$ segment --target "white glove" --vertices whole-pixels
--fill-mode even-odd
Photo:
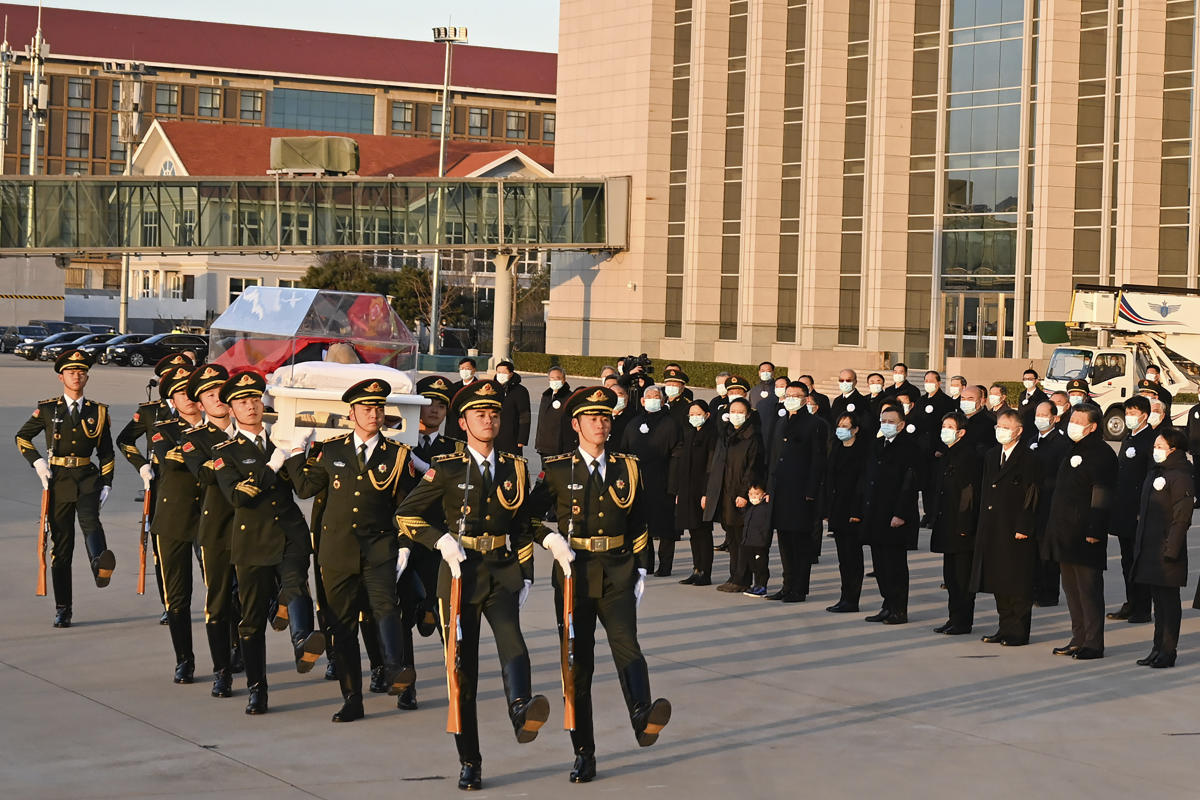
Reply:
[[[33,463],[33,467],[42,484],[43,489],[48,489],[49,482],[51,475],[50,467],[44,458],[39,458]]]
[[[276,430],[272,430],[269,436],[270,440],[275,446],[278,449],[288,451],[292,448],[291,440],[284,437]]]
[[[277,472],[282,467],[288,456],[287,449],[278,446],[272,453],[266,465],[273,471]]]
[[[105,503],[110,494],[111,490],[110,486],[105,485],[101,487],[100,494],[100,506],[102,507]]]
[[[139,474],[143,482],[144,489],[149,490],[151,482],[153,478],[153,470],[150,464],[145,464],[139,468]]]
[[[396,575],[397,581],[401,577],[407,566],[412,551],[406,547],[399,550],[396,565]]]
[[[526,579],[522,588],[520,589],[518,597],[518,605],[519,609],[523,608],[528,598],[531,591],[532,581],[527,579]]]
[[[308,429],[305,434],[291,444],[290,450],[292,454],[304,452],[315,437],[315,429]]]
[[[645,579],[647,572],[644,568],[638,568],[639,577],[634,588],[635,604],[635,608],[639,607],[645,591]]]
[[[561,534],[552,531],[545,536],[542,543],[544,548],[550,551],[562,569],[565,577],[570,577],[572,573],[571,563],[575,558],[575,554]]]
[[[441,552],[443,559],[449,567],[452,577],[457,579],[461,577],[461,563],[466,560],[466,555],[461,545],[451,534],[444,534],[436,543],[437,549]]]

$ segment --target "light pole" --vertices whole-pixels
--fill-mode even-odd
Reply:
[[[444,80],[442,98],[441,121],[439,135],[439,144],[438,179],[443,178],[445,170],[445,152],[447,129],[449,121],[449,99],[453,44],[467,44],[467,27],[434,27],[433,32],[434,42],[445,44]],[[430,355],[436,355],[438,332],[440,328],[440,249],[435,249],[433,256],[431,298],[431,331],[429,349]],[[440,245],[445,196],[444,187],[438,184],[437,228],[435,235],[435,243]]]

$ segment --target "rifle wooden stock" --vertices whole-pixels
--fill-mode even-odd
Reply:
[[[462,724],[460,698],[460,682],[461,608],[462,582],[460,578],[452,578],[450,593],[450,606],[447,624],[445,649],[448,692],[448,710],[447,733],[462,733]]]
[[[137,586],[137,595],[144,595],[146,574],[147,556],[147,541],[148,535],[147,524],[150,512],[151,498],[148,488],[144,493],[143,506],[139,534],[139,572]]]
[[[565,576],[563,582],[563,612],[561,642],[561,665],[564,702],[564,730],[573,731],[576,725],[575,716],[575,679],[574,675],[575,659],[575,640],[573,620],[574,610],[574,585],[572,576]]]
[[[43,489],[40,507],[40,514],[38,538],[38,572],[36,592],[36,596],[47,596],[47,561],[46,557],[49,504],[49,489]]]

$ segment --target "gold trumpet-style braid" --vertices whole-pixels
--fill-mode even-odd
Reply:
[[[524,499],[526,480],[526,467],[525,462],[515,459],[513,461],[517,479],[517,486],[518,488],[515,500],[510,502],[505,498],[501,487],[498,486],[496,490],[497,497],[502,507],[507,510],[513,511],[520,507]]]
[[[638,480],[638,470],[637,461],[626,457],[625,461],[627,469],[629,481],[629,488],[627,496],[624,500],[620,499],[617,495],[614,487],[610,487],[609,493],[617,507],[623,510],[627,509],[631,506],[636,494],[636,488]]]
[[[86,424],[86,420],[81,417],[80,421],[80,425],[85,435],[89,438],[93,439],[98,438],[105,422],[107,410],[105,406],[100,405],[98,414],[96,427],[93,431],[89,431]]]

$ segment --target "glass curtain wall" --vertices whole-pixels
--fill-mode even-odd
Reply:
[[[1189,234],[1191,135],[1193,44],[1195,17],[1195,0],[1177,0],[1168,3],[1165,38],[1164,90],[1159,235],[1159,284],[1186,288],[1191,276],[1195,287],[1195,269],[1189,270]]]

